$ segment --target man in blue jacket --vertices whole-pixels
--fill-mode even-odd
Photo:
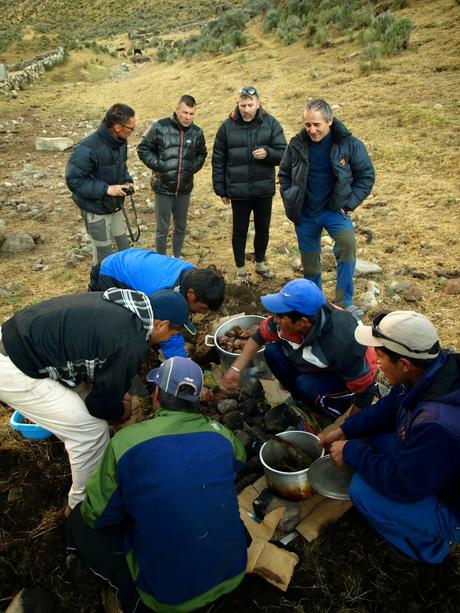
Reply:
[[[237,587],[244,577],[247,560],[245,532],[240,518],[234,480],[237,472],[244,466],[245,452],[242,445],[229,430],[199,412],[199,402],[204,380],[199,366],[189,359],[176,356],[148,374],[148,379],[154,386],[152,396],[155,418],[125,428],[117,433],[111,441],[97,470],[88,484],[86,499],[70,516],[67,526],[69,550],[75,551],[91,570],[116,588],[119,602],[124,613],[143,613],[151,610],[168,613],[184,613],[207,605]]]
[[[356,471],[349,489],[350,497],[355,505],[377,531],[404,555],[412,560],[434,563],[441,563],[452,546],[460,540],[460,356],[440,350],[437,332],[431,322],[424,316],[410,311],[397,311],[375,317],[372,326],[357,326],[355,336],[359,343],[376,348],[380,368],[393,387],[389,394],[364,411],[348,418],[342,426],[320,437],[320,444],[330,449],[331,458],[337,466],[349,465]]]
[[[206,313],[210,310],[214,311],[218,310],[224,301],[225,293],[225,282],[222,274],[213,268],[198,269],[188,262],[177,258],[170,257],[151,251],[135,248],[113,254],[103,260],[101,264],[92,266],[89,291],[104,291],[110,287],[116,287],[133,289],[141,291],[149,296],[162,289],[170,289],[181,294],[187,301],[190,313]],[[177,356],[187,357],[183,335],[177,335],[161,346],[163,353],[166,358]]]
[[[127,140],[134,130],[136,123],[134,110],[125,104],[117,103],[109,109],[97,130],[82,140],[74,149],[69,159],[66,170],[66,182],[72,193],[72,198],[81,210],[82,216],[93,247],[93,262],[97,263],[112,252],[114,243],[117,250],[127,249],[129,244],[126,234],[125,222],[121,208],[124,202],[124,198],[129,191],[136,190],[126,165],[127,153]]]
[[[356,242],[354,229],[349,213],[357,208],[371,192],[375,179],[374,168],[365,147],[333,114],[329,105],[321,98],[306,103],[303,113],[304,127],[289,143],[280,165],[279,176],[281,193],[287,217],[294,222],[305,276],[321,287],[321,269],[320,265],[321,243],[321,234],[323,227],[334,240],[334,253],[337,263],[336,304],[348,309],[358,317],[362,315],[362,310],[353,305],[353,278],[356,261]]]

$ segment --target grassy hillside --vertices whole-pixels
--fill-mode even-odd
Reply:
[[[71,45],[76,39],[105,39],[120,33],[142,31],[159,33],[200,21],[209,19],[227,8],[241,4],[227,0],[221,2],[213,0],[190,0],[186,2],[182,0],[150,0],[142,2],[138,0],[125,0],[121,2],[114,0],[102,0],[71,2],[67,0],[19,0],[13,3],[6,0],[0,0],[0,53],[10,61],[17,61],[22,54],[45,51],[57,44]]]

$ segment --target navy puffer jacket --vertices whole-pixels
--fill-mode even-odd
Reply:
[[[66,169],[66,182],[72,193],[72,198],[79,207],[87,212],[100,215],[113,213],[120,209],[124,197],[112,197],[107,195],[107,188],[111,185],[120,185],[133,182],[126,165],[127,153],[127,140],[116,139],[111,133],[109,129],[103,121],[96,131],[84,138],[74,149],[68,161]]]
[[[275,172],[274,167],[279,164],[286,146],[286,141],[282,127],[275,118],[259,108],[255,117],[251,122],[244,122],[237,107],[221,125],[216,135],[213,152],[212,163],[212,171],[213,187],[216,194],[221,197],[228,197],[236,200],[269,197],[275,193]],[[263,147],[268,153],[264,160],[256,160],[252,154],[253,150]]]
[[[154,122],[137,147],[138,156],[144,164],[152,170],[152,177],[151,184],[154,191],[161,194],[172,195],[187,195],[193,190],[193,175],[201,169],[207,156],[207,152],[203,130],[194,124],[186,128],[180,126],[175,114],[170,118],[165,118]]]
[[[375,181],[375,173],[371,160],[363,143],[355,137],[351,133],[340,121],[334,118],[331,128],[333,143],[331,150],[331,166],[336,178],[336,182],[329,204],[329,209],[333,211],[351,211],[358,207],[361,203],[370,193]],[[280,190],[287,217],[295,223],[299,222],[304,203],[309,168],[308,155],[309,138],[304,128],[297,135],[292,138],[283,156],[279,171]]]

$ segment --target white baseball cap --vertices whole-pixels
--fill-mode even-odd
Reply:
[[[400,355],[416,359],[434,359],[440,353],[439,338],[437,332],[430,320],[423,315],[412,311],[396,311],[389,313],[383,313],[375,317],[371,326],[358,325],[354,332],[357,342],[365,346],[384,347]]]

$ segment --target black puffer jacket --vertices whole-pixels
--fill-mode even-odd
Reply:
[[[217,132],[214,144],[212,162],[212,175],[214,192],[219,196],[239,200],[272,196],[275,192],[275,174],[274,167],[279,164],[286,146],[286,141],[282,127],[275,118],[259,108],[255,117],[251,122],[244,122],[237,107],[222,124]],[[267,157],[262,160],[256,160],[252,154],[253,150],[262,147],[267,151]]]
[[[193,175],[201,169],[207,156],[207,152],[203,130],[194,124],[186,128],[180,125],[174,112],[173,117],[162,119],[154,123],[138,145],[137,150],[139,157],[143,163],[153,171],[151,184],[154,191],[161,194],[174,195],[182,195],[189,194],[193,188]]]
[[[126,165],[127,153],[127,140],[116,139],[103,121],[96,131],[85,138],[75,147],[68,161],[66,169],[66,182],[72,193],[72,198],[79,207],[88,212],[98,214],[110,214],[120,209],[124,197],[111,197],[106,194],[108,186],[133,182]]]
[[[375,171],[364,144],[355,137],[351,133],[340,121],[334,118],[331,128],[333,140],[330,159],[333,172],[336,177],[336,181],[329,205],[329,209],[333,211],[353,211],[370,193],[375,181]],[[281,193],[287,217],[295,223],[299,222],[304,203],[309,168],[308,153],[309,139],[306,132],[303,128],[297,135],[292,138],[283,156],[279,171],[279,177]]]

